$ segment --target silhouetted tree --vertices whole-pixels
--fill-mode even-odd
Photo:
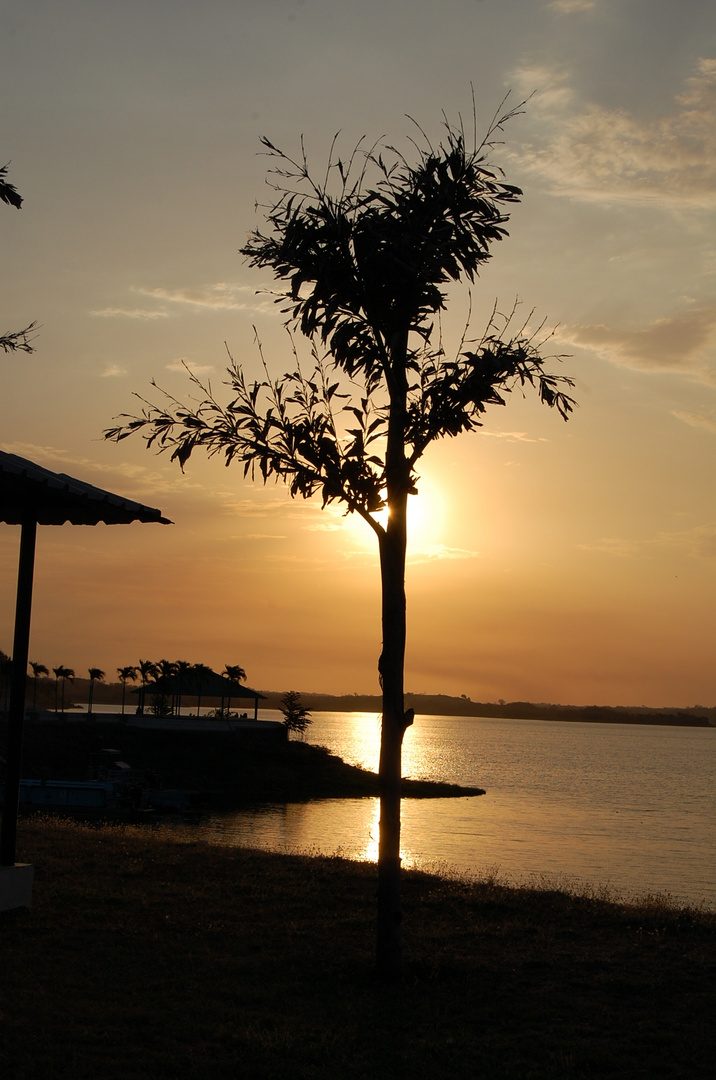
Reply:
[[[49,676],[49,669],[43,664],[36,662],[30,662],[30,666],[33,670],[33,701],[32,708],[33,714],[36,710],[36,699],[37,681],[39,676]]]
[[[139,710],[140,714],[144,714],[145,700],[145,690],[148,679],[155,679],[157,675],[157,666],[153,661],[143,660],[140,659],[137,669],[141,678],[141,689]]]
[[[7,332],[0,334],[0,347],[5,352],[23,351],[29,353],[34,352],[34,347],[31,343],[31,336],[36,328],[37,324],[33,322],[21,331]],[[0,167],[0,201],[15,208],[20,209],[22,205],[23,199],[11,183],[7,179],[9,163],[7,165]]]
[[[73,681],[75,673],[73,669],[61,665],[52,669],[56,677],[55,692],[55,714],[58,711],[57,706],[58,686],[61,680],[61,714],[64,715],[65,701],[65,686],[67,680]]]
[[[94,692],[94,685],[95,681],[103,681],[105,677],[105,672],[101,669],[95,667],[88,669],[90,678],[88,708],[88,716],[92,715],[93,700]]]
[[[255,231],[241,250],[252,266],[270,270],[281,284],[278,299],[289,325],[312,341],[313,371],[305,376],[300,366],[277,380],[269,376],[248,384],[241,367],[230,357],[231,400],[225,406],[194,375],[189,377],[202,400],[189,406],[166,394],[163,406],[145,400],[140,416],[126,416],[104,436],[118,441],[140,430],[149,447],[168,452],[183,468],[196,447],[241,463],[245,475],[283,479],[292,496],[320,496],[324,505],[335,502],[364,519],[377,538],[381,569],[382,649],[378,667],[383,699],[380,759],[380,823],[378,873],[377,960],[382,977],[393,978],[400,970],[400,818],[402,741],[413,712],[404,709],[406,511],[408,496],[417,494],[417,463],[432,441],[480,428],[487,405],[504,405],[509,391],[534,386],[541,400],[567,418],[575,404],[563,389],[572,381],[545,371],[539,334],[494,310],[484,333],[477,340],[462,339],[454,355],[448,357],[434,323],[446,305],[445,287],[454,280],[473,281],[491,254],[490,246],[504,237],[509,208],[521,195],[489,162],[489,152],[512,112],[496,116],[482,142],[469,145],[462,127],[445,122],[443,141],[434,147],[421,131],[408,156],[383,144],[363,153],[359,145],[345,162],[332,151],[323,180],[312,178],[304,149],[295,161],[265,138],[262,143],[273,162],[273,203],[266,209],[267,232]]]
[[[231,686],[234,684],[238,685],[247,678],[246,671],[239,665],[232,665],[226,664],[223,673],[230,681],[230,683],[227,700],[226,711],[227,717],[230,713],[231,693]],[[223,703],[222,710],[223,712]]]
[[[215,674],[212,668],[202,663],[195,663],[191,668],[192,675],[196,681],[197,691],[197,717],[201,716],[200,715],[201,700],[203,695],[203,687],[209,685],[208,681],[209,677]]]
[[[295,691],[288,691],[281,699],[281,711],[284,718],[283,723],[289,734],[293,731],[302,737],[312,722],[310,710],[304,706],[299,693]]]
[[[182,698],[183,692],[187,685],[194,667],[190,661],[175,661],[173,664],[173,675],[178,679],[178,689],[174,697],[174,701],[176,709],[177,715],[181,716]]]
[[[136,681],[138,676],[137,667],[129,664],[128,666],[117,668],[117,673],[122,685],[122,693],[121,714],[125,715],[126,685],[127,681]]]

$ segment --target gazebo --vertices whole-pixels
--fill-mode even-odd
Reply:
[[[134,694],[139,695],[140,708],[143,708],[144,695],[152,696],[163,695],[175,701],[185,696],[200,699],[218,699],[222,701],[249,700],[253,702],[253,720],[258,720],[258,702],[266,697],[252,688],[242,686],[238,683],[207,668],[202,670],[194,669],[171,676],[162,676],[155,680],[133,690]]]
[[[0,910],[20,906],[29,906],[33,867],[15,863],[18,804],[22,755],[22,744],[37,525],[63,525],[127,524],[135,521],[171,524],[158,510],[111,493],[61,473],[55,473],[16,455],[0,451],[0,522],[21,526],[20,550],[9,709],[6,771],[0,839]]]

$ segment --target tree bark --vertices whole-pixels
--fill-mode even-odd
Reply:
[[[391,980],[399,977],[402,958],[400,856],[402,754],[402,744],[405,727],[403,678],[406,631],[406,608],[404,578],[405,556],[405,509],[407,497],[403,497],[402,521],[396,521],[396,509],[392,508],[388,527],[380,542],[383,648],[379,665],[383,696],[379,774],[380,812],[378,870],[377,961],[379,974],[382,978]]]
[[[399,977],[402,957],[400,856],[402,745],[406,722],[404,706],[404,664],[406,636],[405,564],[407,536],[406,514],[410,471],[405,455],[407,329],[392,340],[389,383],[390,407],[386,453],[386,475],[388,518],[385,530],[379,537],[382,610],[382,651],[379,664],[383,701],[379,771],[380,812],[378,872],[377,964],[380,977],[391,982]]]

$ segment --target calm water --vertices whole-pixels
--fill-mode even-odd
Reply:
[[[405,800],[403,804],[403,852],[404,864],[480,876],[493,873],[510,882],[539,881],[608,887],[623,896],[652,892],[671,894],[676,899],[716,907],[716,729],[701,729],[419,716],[405,735],[404,774],[482,786],[488,794],[472,799]],[[284,851],[312,851],[372,860],[377,857],[378,800],[345,799],[272,806],[213,816],[197,828],[210,841]],[[374,714],[317,713],[308,740],[326,746],[350,762],[377,770],[380,725]],[[263,711],[261,718],[279,718],[279,714]]]

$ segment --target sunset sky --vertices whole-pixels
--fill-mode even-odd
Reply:
[[[106,444],[101,433],[155,381],[181,398],[190,394],[182,361],[220,391],[228,346],[250,376],[260,374],[252,326],[256,325],[272,372],[287,371],[292,361],[266,276],[246,265],[238,250],[261,219],[267,160],[259,154],[261,134],[294,153],[302,135],[318,176],[337,130],[343,147],[382,136],[409,152],[413,117],[432,138],[439,138],[442,112],[471,121],[471,83],[483,130],[509,90],[514,104],[532,95],[493,157],[525,195],[473,292],[473,326],[478,334],[495,300],[558,329],[547,351],[569,354],[559,369],[574,378],[580,408],[567,425],[528,394],[490,412],[482,432],[437,444],[424,459],[409,541],[407,690],[566,703],[716,705],[716,9],[710,0],[238,0],[0,0],[3,123],[0,158],[26,202],[20,211],[1,205],[1,331],[39,322],[35,355],[0,355],[0,448],[161,509],[175,524],[40,529],[30,656],[48,666],[106,669],[162,657],[243,666],[255,688],[376,693],[380,636],[378,555],[369,527],[313,502],[292,502],[282,487],[253,485],[217,460],[192,459],[185,474],[136,440]],[[11,652],[19,528],[0,524],[0,649]],[[444,339],[457,345],[468,308],[467,291],[457,288],[443,324]]]

